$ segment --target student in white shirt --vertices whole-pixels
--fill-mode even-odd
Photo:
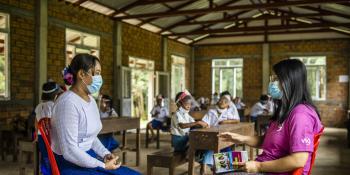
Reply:
[[[216,92],[215,92],[212,97],[211,104],[212,105],[216,105],[219,100],[219,94]]]
[[[152,109],[150,113],[151,113],[153,120],[148,123],[147,126],[147,130],[148,128],[151,132],[151,141],[156,139],[155,138],[154,129],[160,129],[164,130],[167,129],[164,125],[166,121],[169,116],[169,110],[165,106],[163,100],[163,96],[160,94],[156,96],[156,104]]]
[[[243,103],[240,97],[235,97],[234,102],[235,105],[238,110],[243,109],[244,109],[246,105]]]
[[[41,98],[42,102],[37,105],[35,109],[36,119],[35,124],[37,136],[36,138],[38,143],[40,154],[40,170],[43,175],[50,175],[51,173],[51,169],[45,144],[41,135],[40,131],[38,131],[38,126],[37,126],[39,121],[44,118],[51,118],[52,114],[52,110],[54,105],[54,102],[58,96],[62,91],[59,85],[54,82],[48,82],[42,85],[42,93]]]
[[[220,98],[220,99],[215,109],[210,109],[207,114],[203,117],[202,121],[200,121],[200,124],[205,127],[216,127],[222,124],[233,124],[238,123],[240,122],[239,117],[234,116],[232,112],[229,110],[230,106],[229,105],[231,100],[225,95]],[[203,156],[203,160],[199,162],[203,164],[202,165],[207,165],[212,166],[213,164],[213,156],[214,152],[211,150],[205,150]],[[221,152],[226,152],[231,151],[231,147],[229,147],[222,149]],[[203,171],[205,167],[203,166],[202,167],[201,171]]]
[[[118,117],[118,115],[114,109],[113,106],[113,101],[111,97],[107,95],[102,95],[100,101],[100,118],[102,119],[106,119],[114,117]],[[119,142],[114,138],[113,133],[107,133],[105,134],[99,134],[98,137],[102,144],[111,152],[119,147]]]
[[[264,114],[268,114],[269,112],[269,110],[267,106],[268,102],[268,97],[267,95],[263,95],[260,97],[260,101],[255,104],[254,105],[251,110],[250,117],[251,115],[251,120],[252,122],[256,122],[258,116]]]
[[[232,97],[230,93],[227,91],[225,91],[220,94],[220,98],[224,96],[226,96],[227,99],[229,99],[229,109],[228,109],[232,114],[235,118],[239,120],[240,118],[238,111],[235,105],[232,101]]]
[[[72,85],[69,91],[67,91],[59,97],[55,105],[53,115],[51,121],[51,147],[54,153],[61,174],[75,174],[108,175],[120,175],[124,174],[133,175],[139,175],[140,173],[125,167],[122,167],[118,157],[110,153],[102,144],[97,137],[102,128],[99,111],[96,103],[94,99],[91,95],[99,91],[103,82],[101,74],[101,66],[98,58],[89,54],[78,54],[73,59],[69,67],[64,70],[64,79],[67,85]],[[97,159],[98,155],[102,160]]]
[[[188,147],[188,143],[190,128],[199,125],[199,123],[194,120],[189,114],[190,108],[191,110],[192,101],[193,99],[186,89],[185,91],[181,92],[178,93],[175,98],[175,103],[177,104],[178,108],[178,109],[171,119],[171,126],[172,144],[172,148],[173,146],[175,152],[184,152],[186,151]]]

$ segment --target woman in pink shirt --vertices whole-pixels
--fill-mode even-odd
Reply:
[[[311,99],[311,96],[307,86],[307,73],[305,65],[301,61],[294,59],[288,59],[280,62],[273,66],[273,70],[275,74],[271,78],[268,90],[270,94],[275,101],[275,111],[268,129],[264,136],[245,136],[233,133],[223,133],[218,136],[230,141],[237,143],[242,143],[263,149],[263,153],[258,156],[255,161],[249,161],[241,165],[243,170],[250,173],[265,172],[269,174],[275,174],[284,175],[290,174],[296,169],[304,167],[303,175],[306,175],[310,169],[311,159],[311,154],[313,151],[313,143],[314,135],[320,132],[323,127],[320,120],[320,116],[316,108]]]

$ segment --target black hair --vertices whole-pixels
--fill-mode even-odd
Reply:
[[[65,83],[68,85],[72,85],[76,83],[77,81],[77,75],[79,70],[84,70],[82,71],[87,72],[91,69],[95,67],[97,63],[100,63],[99,59],[96,56],[88,54],[78,54],[76,55],[75,55],[70,64],[68,67],[67,72],[72,74],[73,78],[73,82],[69,82],[65,80]]]
[[[275,111],[276,111],[273,117],[272,116],[272,120],[276,121],[281,124],[286,120],[291,112],[296,106],[300,104],[304,104],[311,108],[315,110],[320,120],[320,116],[316,106],[313,104],[307,83],[307,71],[305,66],[300,60],[294,59],[287,59],[282,61],[281,61],[273,66],[273,69],[281,85],[282,97],[280,100],[275,100],[276,104]]]
[[[113,111],[112,109],[113,107],[113,101],[111,97],[107,95],[102,95],[101,100],[105,99],[108,100],[108,105],[111,110],[109,112],[109,116],[111,116]]]
[[[260,96],[260,101],[267,101],[269,99],[268,95],[264,94]]]
[[[231,98],[231,95],[229,91],[224,91],[220,93],[220,97],[227,95],[229,95]]]
[[[52,82],[48,82],[42,85],[42,91],[43,91],[41,96],[41,100],[46,101],[53,101],[57,95],[59,93],[60,89],[59,85],[57,83],[50,81]]]

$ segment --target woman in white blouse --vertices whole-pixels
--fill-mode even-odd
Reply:
[[[55,105],[51,122],[51,147],[55,155],[61,174],[84,174],[103,175],[107,174],[120,175],[124,174],[133,175],[141,174],[126,167],[121,168],[119,158],[110,153],[102,144],[97,137],[102,128],[99,111],[96,103],[91,94],[98,92],[102,85],[101,66],[97,57],[87,54],[78,54],[73,59],[69,67],[66,68],[63,73],[65,83],[72,86],[69,90],[60,96]]]

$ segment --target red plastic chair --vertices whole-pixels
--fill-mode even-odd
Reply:
[[[312,174],[311,173],[311,171],[315,161],[316,155],[317,150],[320,142],[320,138],[323,133],[324,127],[323,127],[319,133],[315,135],[314,136],[314,150],[311,156],[311,161],[310,168],[308,172],[308,175]],[[303,173],[303,169],[305,168],[299,168],[295,170],[294,170],[292,174],[293,175],[302,175]]]
[[[51,167],[52,175],[60,175],[60,173],[56,162],[55,157],[52,150],[51,151],[50,140],[51,142],[50,135],[50,118],[42,118],[38,123],[38,128],[41,133],[41,135],[44,141],[48,155],[48,156],[50,163]]]

